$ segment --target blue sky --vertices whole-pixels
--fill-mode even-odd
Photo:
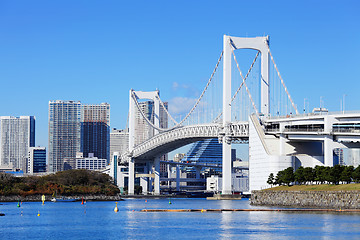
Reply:
[[[331,111],[340,111],[340,101],[346,93],[346,110],[360,110],[359,101],[360,80],[358,72],[360,67],[360,1],[354,1],[193,1],[192,1],[13,1],[0,1],[0,76],[1,86],[0,103],[0,115],[9,116],[32,115],[36,116],[36,145],[47,146],[48,136],[48,101],[57,99],[66,100],[79,100],[83,103],[93,104],[107,102],[111,104],[111,127],[124,128],[126,124],[129,93],[130,89],[149,91],[159,88],[163,101],[170,101],[176,97],[189,98],[196,98],[207,82],[222,49],[222,38],[224,34],[242,37],[270,35],[270,47],[281,73],[294,100],[299,106],[303,106],[304,97],[309,100],[310,109],[319,106],[321,96],[325,106]]]

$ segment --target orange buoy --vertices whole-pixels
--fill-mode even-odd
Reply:
[[[116,207],[114,208],[114,212],[118,212],[119,210],[117,206],[118,202],[114,202],[116,203]]]

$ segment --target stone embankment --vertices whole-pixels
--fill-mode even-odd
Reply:
[[[120,196],[120,195],[113,196],[99,195],[79,195],[75,196],[70,196],[72,197],[66,196],[58,196],[55,198],[59,199],[63,199],[61,198],[68,199],[77,199],[81,201],[82,198],[87,201],[120,201],[122,200]],[[4,196],[0,195],[0,202],[15,202],[19,201],[26,202],[40,202],[41,200],[41,196],[43,195],[37,195],[19,196],[21,195]],[[50,201],[52,198],[52,196],[46,195],[45,197],[46,201]]]
[[[271,206],[292,207],[320,208],[343,209],[360,209],[360,191],[272,191],[252,191],[251,200],[251,205]]]

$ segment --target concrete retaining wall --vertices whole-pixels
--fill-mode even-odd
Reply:
[[[346,209],[360,209],[360,191],[252,191],[251,200],[251,205],[261,205],[276,206],[317,208]]]

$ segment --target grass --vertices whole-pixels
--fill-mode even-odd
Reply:
[[[266,189],[263,191],[270,191],[268,190],[277,191],[360,191],[360,183],[352,184],[345,184],[333,185],[329,184],[309,185],[296,185],[288,187],[289,186],[280,186]]]

